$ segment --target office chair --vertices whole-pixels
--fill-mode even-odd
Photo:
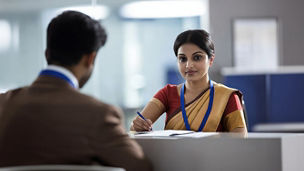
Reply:
[[[244,99],[240,100],[242,101],[243,111],[244,117],[246,124],[247,131],[249,129],[248,118],[246,108]]]
[[[125,171],[125,169],[121,168],[95,165],[29,165],[27,166],[20,166],[6,167],[0,168],[0,171]]]

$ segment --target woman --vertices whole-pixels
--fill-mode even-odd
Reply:
[[[214,61],[214,46],[210,38],[210,34],[203,30],[188,30],[178,35],[174,44],[174,51],[178,61],[178,68],[181,75],[186,80],[184,84],[176,85],[167,85],[156,93],[150,101],[145,107],[141,113],[145,117],[146,121],[140,117],[136,117],[133,121],[130,129],[134,131],[146,131],[151,130],[153,124],[165,111],[167,115],[165,129],[202,131],[205,132],[234,132],[247,133],[246,125],[244,117],[242,103],[241,104],[242,95],[238,90],[227,87],[210,80],[208,75],[209,67],[211,67]]]

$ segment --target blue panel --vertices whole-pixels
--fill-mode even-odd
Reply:
[[[264,75],[234,75],[230,76],[226,76],[224,82],[224,84],[230,87],[238,89],[243,93],[247,114],[249,127],[249,131],[251,131],[253,126],[258,123],[267,122],[267,117],[266,112],[267,114],[266,101],[266,76]]]
[[[276,74],[271,76],[271,87],[270,92],[272,102],[271,100],[270,122],[304,122],[304,105],[303,101],[304,93],[304,74]]]

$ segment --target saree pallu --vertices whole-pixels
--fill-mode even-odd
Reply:
[[[238,90],[230,88],[218,83],[213,82],[214,86],[214,98],[212,108],[208,119],[204,128],[203,127],[203,132],[216,132],[219,125],[222,120],[223,123],[224,131],[230,131],[235,128],[242,128],[246,127],[246,125],[244,117],[243,110],[237,110],[233,111],[225,116],[223,114],[226,108],[228,100],[229,100],[230,96],[233,92],[236,92],[242,102],[242,95]],[[191,130],[198,131],[199,127],[208,108],[209,100],[210,89],[200,95],[191,103],[186,105],[185,108]],[[180,108],[173,117],[170,117],[165,126],[165,129],[182,130],[186,130],[182,113]]]

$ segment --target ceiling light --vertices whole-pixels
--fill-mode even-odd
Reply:
[[[109,8],[105,6],[101,5],[97,5],[91,6],[93,5],[90,5],[86,6],[78,6],[63,8],[58,11],[58,12],[62,12],[68,10],[78,11],[83,13],[97,20],[105,19],[109,14]]]
[[[187,17],[200,16],[205,14],[206,10],[206,3],[203,2],[205,1],[191,0],[171,0],[167,1],[141,1],[129,3],[123,6],[120,10],[120,15],[125,18],[143,19],[156,18],[172,18]]]
[[[1,32],[0,37],[0,52],[8,50],[11,44],[11,27],[9,22],[5,20],[0,20],[0,34]]]

